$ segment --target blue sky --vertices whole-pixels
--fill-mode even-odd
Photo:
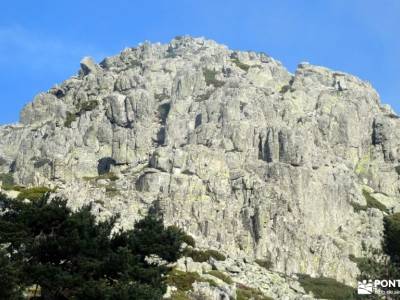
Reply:
[[[5,0],[0,2],[0,101],[1,105],[0,124],[17,122],[20,109],[39,92],[43,91],[75,74],[79,68],[79,60],[88,54],[99,61],[106,56],[112,55],[146,40],[153,42],[169,42],[174,36],[187,34],[206,37],[227,45],[233,49],[263,51],[281,61],[292,73],[299,62],[305,61],[354,74],[372,83],[379,93],[383,102],[390,104],[400,113],[400,0],[249,0],[245,1],[199,0],[132,1],[124,0],[103,1],[61,0],[55,1]]]

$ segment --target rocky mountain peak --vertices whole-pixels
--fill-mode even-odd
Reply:
[[[195,237],[200,247],[218,249],[233,258],[261,259],[271,261],[271,269],[288,275],[298,273],[331,277],[354,286],[358,269],[348,256],[361,256],[366,247],[380,247],[385,212],[371,206],[368,195],[386,207],[388,211],[399,211],[400,197],[399,165],[400,155],[400,120],[390,107],[381,105],[378,95],[370,84],[351,75],[306,63],[299,64],[295,74],[291,74],[277,61],[265,54],[232,50],[211,40],[184,36],[173,40],[168,44],[145,43],[136,48],[130,48],[97,64],[90,58],[83,58],[79,73],[47,91],[36,96],[21,112],[20,125],[0,127],[0,171],[12,175],[16,184],[57,187],[57,193],[70,199],[70,205],[76,208],[90,201],[100,218],[106,218],[116,213],[121,213],[120,227],[126,226],[127,220],[138,219],[152,206],[164,214],[166,222],[179,226]]]

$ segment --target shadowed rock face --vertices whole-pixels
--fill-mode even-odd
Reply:
[[[400,182],[396,168],[400,163],[400,121],[390,108],[381,105],[377,93],[369,84],[350,75],[307,64],[300,64],[295,74],[291,74],[278,62],[265,54],[233,51],[212,41],[199,38],[176,38],[167,45],[149,44],[127,49],[117,56],[107,58],[98,65],[86,57],[81,63],[80,73],[37,97],[21,111],[21,124],[0,127],[0,170],[7,173],[12,168],[16,182],[23,184],[58,186],[58,194],[67,196],[74,208],[92,201],[100,219],[121,212],[120,227],[143,215],[151,205],[164,213],[166,222],[180,226],[196,237],[199,246],[217,248],[233,257],[249,257],[271,260],[275,271],[329,276],[353,285],[357,270],[356,265],[348,259],[349,255],[362,256],[363,246],[379,247],[382,231],[382,212],[376,209],[354,211],[353,204],[367,205],[361,189],[366,189],[395,212],[400,210]],[[109,171],[115,173],[119,179],[92,179]]]

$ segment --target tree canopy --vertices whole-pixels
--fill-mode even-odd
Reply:
[[[166,264],[151,262],[148,258],[153,255],[166,262],[174,262],[182,255],[181,247],[185,234],[179,229],[172,226],[165,229],[162,219],[151,214],[135,224],[134,229],[122,232],[112,233],[117,217],[97,223],[90,206],[86,206],[75,212],[71,211],[65,199],[56,198],[50,201],[48,196],[29,202],[16,199],[11,200],[0,194],[0,276],[0,299],[20,299],[23,292],[29,291],[39,299],[77,299],[81,300],[90,299],[133,299],[148,300],[161,299],[166,290],[163,277],[169,270]]]

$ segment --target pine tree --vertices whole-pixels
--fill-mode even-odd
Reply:
[[[86,206],[75,212],[69,210],[66,200],[57,198],[49,201],[49,195],[29,203],[19,200],[11,200],[0,194],[0,242],[8,256],[3,255],[0,259],[0,270],[7,278],[0,277],[0,284],[11,284],[9,291],[17,291],[33,286],[40,287],[40,299],[60,300],[65,299],[117,299],[126,300],[131,299],[150,300],[161,299],[167,288],[162,278],[170,270],[165,265],[149,262],[148,258],[153,255],[167,262],[176,261],[181,255],[181,245],[185,234],[175,227],[164,228],[163,219],[150,215],[138,222],[132,230],[112,234],[117,217],[98,223],[91,212],[91,206]],[[16,299],[12,294],[7,294],[0,299]]]

